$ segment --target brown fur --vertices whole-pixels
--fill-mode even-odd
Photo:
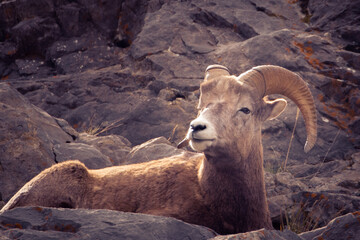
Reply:
[[[208,207],[202,202],[203,198],[197,178],[197,173],[203,158],[202,154],[185,153],[181,155],[140,164],[112,167],[96,170],[88,170],[84,164],[76,160],[67,161],[53,166],[45,170],[31,180],[17,193],[13,197],[1,211],[20,206],[38,206],[97,209],[109,209],[173,217],[192,223],[201,224],[217,229],[220,224],[214,215],[210,213]]]
[[[42,172],[23,187],[7,204],[2,211],[19,206],[36,205],[54,207],[87,208],[101,208],[174,217],[192,223],[207,226],[222,234],[244,232],[265,227],[272,228],[267,202],[264,182],[261,134],[261,125],[264,120],[277,116],[285,106],[284,100],[269,102],[257,98],[251,87],[239,83],[235,77],[220,77],[215,80],[204,82],[201,86],[201,94],[199,106],[201,114],[213,123],[217,136],[210,147],[204,150],[204,154],[187,153],[180,155],[150,162],[125,166],[118,166],[95,170],[88,170],[80,161],[70,161],[58,164]],[[251,110],[251,114],[245,114],[237,110],[244,106]]]

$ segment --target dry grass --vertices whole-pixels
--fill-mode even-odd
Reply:
[[[304,232],[311,231],[328,223],[324,221],[323,217],[323,213],[329,206],[329,198],[322,194],[309,193],[309,199],[305,203],[301,202],[293,206],[293,210],[289,209],[283,214],[282,212],[280,218],[281,216],[280,230],[288,229],[298,234]],[[345,209],[341,209],[331,217],[331,219],[335,218],[341,215],[344,210]]]
[[[115,128],[119,127],[124,124],[121,122],[123,119],[116,120],[112,122],[102,122],[101,124],[95,125],[93,123],[94,116],[90,119],[89,126],[82,131],[84,132],[91,135],[96,136]]]

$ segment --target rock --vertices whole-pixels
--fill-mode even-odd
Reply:
[[[17,59],[15,62],[16,65],[18,69],[19,74],[23,76],[31,75],[35,73],[43,75],[44,76],[49,75],[51,71],[43,60],[37,59]]]
[[[131,143],[125,138],[121,136],[117,135],[98,136],[86,134],[87,133],[81,133],[76,141],[80,143],[84,143],[93,147],[94,148],[99,150],[105,158],[109,160],[113,165],[120,165],[124,164],[127,160],[127,156],[131,150]],[[106,165],[98,165],[103,167]]]
[[[13,57],[17,55],[16,54],[18,50],[18,48],[15,43],[11,42],[0,42],[0,58],[1,62],[6,63],[8,63],[14,60]]]
[[[308,6],[311,16],[310,20],[312,28],[325,31],[329,31],[333,40],[342,45],[344,49],[359,53],[360,51],[360,47],[358,41],[355,39],[358,39],[360,32],[358,21],[358,5],[353,1],[349,0],[345,1],[331,0],[332,1],[325,2],[309,1]]]
[[[55,10],[59,25],[66,36],[70,37],[73,36],[79,36],[86,32],[88,30],[89,26],[88,27],[90,20],[91,22],[91,16],[84,6],[82,6],[77,3],[73,2],[68,4],[60,6],[60,7]]]
[[[160,136],[164,136],[169,138],[176,134],[175,141],[180,141],[186,134],[188,124],[194,116],[194,112],[184,111],[186,108],[193,109],[195,108],[187,102],[183,100],[170,102],[157,98],[145,99],[141,104],[138,104],[126,118],[123,125],[118,128],[119,132],[122,132],[122,135],[128,139],[134,144],[138,144],[142,143],[144,139],[143,136],[146,135],[151,139]],[[170,120],[176,116],[178,118],[174,121]],[[141,129],[141,131],[134,131],[131,129]]]
[[[334,240],[339,239],[355,239],[359,236],[360,232],[359,224],[360,218],[360,211],[349,213],[343,216],[338,217],[334,219],[325,227],[308,232],[303,233],[299,235],[303,239],[307,240],[324,239]]]
[[[5,83],[0,83],[0,99],[1,109],[0,114],[1,122],[0,126],[1,135],[0,148],[2,153],[0,159],[1,166],[0,177],[2,183],[0,191],[2,198],[6,201],[24,184],[41,171],[55,163],[55,157],[53,149],[56,144],[72,141],[72,137],[62,130],[55,119],[42,110],[34,106],[18,92]]]
[[[114,36],[117,27],[119,15],[123,1],[118,1],[114,2],[110,0],[104,0],[100,2],[95,0],[79,0],[78,2],[85,7],[87,11],[90,16],[91,21],[99,30],[101,32],[110,37]]]
[[[95,129],[103,130],[103,134],[117,134],[125,137],[133,144],[137,145],[147,140],[160,136],[173,137],[172,141],[180,141],[186,134],[188,124],[195,115],[196,102],[193,95],[182,91],[174,90],[176,94],[172,97],[163,99],[157,97],[163,85],[150,85],[155,81],[152,75],[147,76],[134,74],[120,65],[96,71],[88,71],[74,75],[76,82],[69,76],[62,76],[39,79],[35,83],[31,81],[23,82],[19,88],[22,93],[26,94],[33,103],[40,103],[40,106],[52,115],[66,120],[80,132]],[[46,83],[47,87],[43,88],[40,83]],[[136,131],[132,129],[142,129],[142,131]],[[176,121],[171,121],[176,115]],[[186,100],[191,98],[193,102]]]
[[[339,193],[319,192],[301,192],[292,195],[293,201],[296,203],[292,209],[288,212],[289,216],[293,222],[296,227],[298,232],[302,232],[306,231],[311,230],[316,227],[320,227],[325,226],[329,222],[336,217],[352,212],[357,211],[360,206],[360,197],[356,196],[350,196],[346,194]],[[304,222],[308,224],[311,228],[307,229]]]
[[[24,55],[31,54],[37,54],[44,55],[46,51],[47,47],[49,47],[53,41],[57,40],[60,36],[60,29],[54,19],[50,18],[46,18],[34,17],[34,18],[22,21],[13,27],[11,31],[11,34],[17,44]]]
[[[22,239],[67,239],[71,238],[86,239],[169,239],[208,239],[217,235],[208,228],[190,224],[171,218],[122,212],[109,210],[61,209],[33,207],[23,207],[4,212],[0,216],[0,233],[3,237]]]
[[[159,53],[168,49],[176,34],[179,28],[174,27],[180,25],[182,21],[181,12],[176,10],[182,7],[182,4],[174,3],[169,4],[164,4],[159,10],[154,12],[150,12],[145,15],[144,25],[141,31],[133,42],[130,47],[130,53],[132,57],[136,59],[140,59],[152,54]],[[153,42],[156,37],[157,41]],[[186,21],[188,19],[183,19]]]
[[[80,134],[73,128],[70,126],[68,122],[63,119],[57,118],[55,118],[55,119],[58,124],[62,129],[64,131],[69,135],[71,136],[73,140],[74,140],[78,139]]]
[[[170,144],[170,142],[163,137],[159,137],[161,138],[156,138],[148,141],[140,145],[136,146],[130,151],[128,156],[127,157],[127,162],[125,163],[129,164],[145,162],[171,156],[178,155],[184,152],[184,151],[176,148]]]
[[[323,192],[339,193],[343,194],[345,193],[350,194],[356,196],[360,196],[359,188],[358,183],[358,172],[360,167],[359,160],[359,153],[354,153],[348,161],[333,161],[312,166],[307,172],[311,172],[306,179],[302,181],[307,184],[308,187],[314,191]],[[299,167],[295,167],[298,169],[301,169]],[[295,172],[295,169],[291,172]]]
[[[270,230],[264,229],[259,230],[250,232],[231,235],[216,236],[216,237],[210,239],[215,240],[223,240],[240,239],[251,240],[255,239],[272,240],[301,240],[303,239],[296,234],[288,230],[282,231]]]
[[[293,232],[289,230],[279,231],[262,229],[260,230],[250,232],[230,235],[217,236],[211,239],[217,240],[234,239],[260,239],[269,240],[282,239],[290,240],[294,239],[299,240],[331,239],[356,239],[360,231],[359,225],[360,217],[359,211],[351,213],[338,217],[334,219],[326,226],[315,230],[302,233],[298,235]]]
[[[59,73],[64,74],[78,72],[82,72],[95,66],[100,67],[104,67],[114,65],[118,62],[118,49],[109,46],[107,40],[101,34],[94,32],[87,32],[78,37],[74,37],[64,40],[57,41],[50,46],[49,47],[46,52],[46,59],[51,62]]]
[[[340,56],[346,61],[351,68],[358,70],[360,70],[360,53],[357,53],[349,51],[339,51]]]
[[[302,191],[308,189],[308,186],[303,183],[295,178],[294,177],[291,173],[285,172],[280,172],[275,175],[275,183],[277,187],[276,187],[275,191],[279,194],[283,194]]]
[[[1,15],[0,13],[1,18],[2,26],[1,24],[2,29],[7,33],[9,32],[11,28],[23,20],[33,18],[37,16],[42,17],[50,17],[54,10],[54,4],[53,0],[45,0],[33,1],[28,1],[3,1],[0,7]]]
[[[84,163],[88,168],[92,169],[96,169],[113,166],[114,161],[112,162],[108,156],[103,155],[100,151],[89,145],[82,143],[65,143],[63,144],[56,144],[54,147],[54,151],[55,159],[57,163],[62,162],[69,160],[78,160]]]
[[[312,221],[312,226],[320,227],[324,226],[335,217],[351,212],[356,211],[360,205],[360,197],[358,182],[359,160],[358,153],[352,155],[352,159],[347,162],[343,161],[333,161],[321,164],[289,167],[289,172],[279,172],[275,174],[266,172],[265,176],[267,193],[272,220],[275,226],[281,226],[281,221],[285,222],[285,215],[291,223],[290,229],[299,232],[310,230],[303,226],[303,218],[306,217],[308,222]],[[308,175],[301,177],[296,175],[296,169],[306,170]]]
[[[121,15],[120,13],[118,24],[114,41],[116,45],[122,48],[126,48],[130,46],[136,38],[138,34],[141,30],[144,23],[144,19],[147,12],[148,11],[152,12],[158,10],[164,2],[162,1],[146,1],[140,0],[138,1],[123,1],[121,8]]]
[[[127,155],[131,150],[129,141],[123,137],[119,136],[106,136],[98,137],[89,135],[84,133],[80,134],[73,129],[65,120],[51,117],[50,115],[33,105],[18,92],[5,83],[0,83],[1,122],[0,127],[1,134],[0,149],[3,153],[0,158],[0,178],[2,183],[0,191],[1,200],[8,201],[13,194],[29,180],[43,170],[57,163],[72,159],[77,159],[83,162],[88,168],[101,168],[109,166],[118,165],[124,163]]]

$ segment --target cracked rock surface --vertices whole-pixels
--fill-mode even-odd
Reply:
[[[71,136],[64,131],[58,124],[56,120],[47,113],[39,108],[33,105],[18,92],[5,83],[0,83],[0,104],[1,112],[0,117],[1,159],[0,167],[1,171],[0,177],[1,183],[1,194],[4,200],[8,200],[11,195],[40,171],[56,163],[57,159],[53,149],[56,144],[69,142],[73,140]]]
[[[186,223],[177,219],[150,215],[121,212],[110,210],[60,209],[33,207],[25,207],[11,210],[5,213],[0,216],[0,229],[2,236],[12,239],[69,239],[73,238],[80,239],[142,239],[148,240],[163,239],[194,239],[205,240],[215,236],[215,232],[207,228]]]

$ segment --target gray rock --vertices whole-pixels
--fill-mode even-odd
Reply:
[[[68,122],[63,119],[57,118],[55,118],[55,119],[57,123],[62,129],[64,131],[73,138],[74,141],[76,139],[79,138],[79,134],[75,129],[70,126]]]
[[[179,141],[184,137],[189,123],[196,113],[196,103],[193,94],[176,90],[175,98],[163,99],[157,97],[162,86],[151,85],[154,80],[153,76],[132,74],[129,69],[123,69],[121,65],[115,66],[95,71],[88,71],[70,76],[62,76],[40,79],[35,82],[31,81],[22,82],[18,89],[30,98],[33,103],[39,103],[41,107],[52,115],[66,120],[80,132],[98,128],[107,130],[101,134],[117,134],[126,137],[131,143],[136,145],[152,138],[163,136],[167,137],[174,136],[172,141]],[[134,131],[134,129],[142,129],[142,131]],[[45,89],[42,84],[48,85]]]
[[[180,16],[182,12],[176,11],[176,7],[180,7],[183,5],[176,3],[172,3],[170,4],[164,4],[158,11],[152,12],[147,13],[144,20],[144,25],[141,31],[131,45],[130,50],[131,56],[136,59],[140,59],[153,54],[161,52],[168,49],[178,29],[174,26],[178,26],[182,21]],[[163,25],[167,27],[159,27]],[[158,39],[154,42],[154,38]]]
[[[33,18],[24,20],[19,23],[12,28],[11,34],[15,41],[18,45],[22,52],[22,54],[39,54],[44,55],[46,51],[47,47],[51,45],[53,41],[57,40],[60,36],[60,29],[58,25],[53,18],[45,18],[35,17]]]
[[[195,112],[194,110],[195,106],[183,100],[170,102],[157,98],[150,98],[146,99],[135,107],[126,118],[123,125],[118,128],[118,133],[122,132],[122,135],[128,139],[134,144],[139,144],[144,142],[144,135],[150,139],[162,136],[169,138],[176,134],[174,140],[179,141],[185,136],[188,124],[194,116]],[[192,110],[192,112],[186,111],[187,108]],[[141,131],[134,131],[134,129],[141,129]],[[171,122],[173,118],[175,121]]]
[[[240,239],[251,240],[255,239],[268,240],[301,240],[303,239],[296,234],[288,230],[282,231],[270,230],[264,229],[259,230],[250,232],[231,235],[227,235],[217,236],[213,238],[210,239],[215,240],[225,240]]]
[[[54,42],[46,51],[46,59],[51,62],[59,73],[64,74],[78,72],[82,72],[88,69],[91,69],[95,67],[101,68],[117,64],[118,62],[118,49],[108,45],[106,38],[100,34],[93,31],[84,33],[78,37],[72,37],[67,39]]]
[[[127,157],[127,162],[125,163],[129,164],[145,162],[171,156],[178,155],[184,152],[183,150],[178,149],[170,144],[170,142],[163,137],[159,137],[148,141],[140,145],[133,147],[128,156]]]
[[[50,17],[54,10],[54,2],[51,0],[40,0],[38,1],[2,1],[0,8],[1,13],[0,16],[2,24],[2,28],[7,32],[14,26],[23,20],[33,18],[34,16],[45,17]]]
[[[1,200],[6,201],[21,187],[33,177],[46,168],[57,163],[72,159],[77,159],[85,163],[86,166],[93,169],[122,164],[126,161],[126,157],[131,149],[131,145],[129,141],[123,137],[119,136],[102,136],[98,137],[90,135],[84,133],[80,134],[73,129],[65,120],[52,117],[44,111],[33,105],[25,98],[21,94],[5,83],[0,83],[0,105],[1,109],[0,116],[1,121],[0,128],[1,135],[0,148],[2,153],[0,157],[0,178],[2,183],[0,189]]]
[[[100,2],[95,0],[79,0],[78,2],[85,8],[91,17],[89,19],[99,30],[101,32],[110,37],[114,35],[117,27],[119,14],[123,1],[117,1],[105,0]]]
[[[313,165],[305,164],[305,166],[296,165],[287,169],[291,172],[279,172],[275,174],[268,172],[265,173],[265,179],[270,211],[273,222],[276,225],[286,222],[285,216],[291,223],[290,229],[299,232],[310,230],[315,227],[320,227],[324,226],[335,217],[351,212],[356,211],[360,205],[360,196],[358,183],[359,175],[359,153],[354,153],[348,163],[342,160]],[[295,177],[297,169],[302,169],[308,171],[308,177]],[[311,221],[314,223],[307,226],[302,223]],[[311,226],[312,228],[306,229]]]
[[[360,33],[358,6],[357,2],[349,0],[345,1],[331,0],[332,1],[325,2],[309,1],[308,6],[309,12],[311,15],[310,22],[312,28],[328,32],[333,41],[335,42],[345,50],[350,51],[356,53],[360,53],[360,47],[358,39],[359,39]]]
[[[83,239],[164,239],[208,239],[216,235],[214,232],[207,228],[195,225],[188,224],[177,219],[141,214],[127,213],[109,210],[60,209],[33,207],[26,207],[24,208],[18,208],[5,212],[0,215],[0,234],[5,237],[21,239],[68,239],[72,238]]]
[[[148,56],[147,60],[148,59],[154,64],[161,67],[165,73],[170,71],[174,78],[178,78],[193,79],[197,80],[200,85],[200,81],[203,77],[203,71],[196,70],[202,67],[198,62],[191,59],[191,58],[179,55],[174,55],[170,50],[159,54]]]
[[[290,240],[294,239],[299,240],[334,239],[332,240],[343,239],[357,239],[357,237],[360,232],[359,224],[360,218],[360,214],[357,210],[357,212],[350,213],[343,216],[338,217],[332,220],[327,226],[310,231],[302,233],[298,235],[293,232],[289,230],[279,231],[262,229],[260,230],[250,232],[231,235],[227,235],[217,236],[211,239],[217,240],[228,239],[254,239],[273,240],[282,239]]]
[[[343,216],[338,217],[334,219],[325,227],[308,232],[303,233],[298,235],[303,239],[307,240],[324,239],[334,240],[341,239],[357,239],[360,233],[359,223],[360,219],[360,212],[358,211],[356,212],[349,213]]]
[[[160,9],[164,2],[162,1],[153,0],[147,1],[143,0],[133,1],[123,1],[121,8],[121,14],[119,17],[118,26],[116,31],[116,35],[114,39],[114,43],[118,46],[122,48],[126,48],[130,46],[136,38],[140,31],[141,31],[144,24],[144,19],[147,12],[152,12]]]
[[[120,165],[124,164],[127,160],[127,156],[131,150],[131,143],[125,138],[121,136],[115,135],[100,136],[90,135],[86,133],[81,133],[75,142],[84,143],[93,147],[94,148],[99,150],[102,154],[104,156],[114,165]]]
[[[113,166],[113,164],[109,157],[104,155],[100,151],[93,147],[89,145],[82,143],[65,143],[61,144],[56,144],[53,149],[55,157],[56,163],[63,162],[69,160],[78,160],[84,163],[88,168],[92,169],[96,169]]]
[[[87,30],[90,20],[90,15],[87,11],[84,6],[79,5],[78,3],[73,2],[68,4],[61,6],[55,10],[58,21],[61,28],[65,35],[70,37],[73,36],[79,36],[83,34]]]
[[[3,200],[7,201],[19,188],[42,170],[50,166],[55,163],[55,158],[53,150],[54,145],[68,141],[72,141],[72,137],[62,130],[55,119],[45,112],[32,104],[18,92],[5,83],[0,83],[0,132],[0,150],[2,153],[0,157],[0,178],[1,182],[0,191]]]
[[[339,53],[342,58],[347,62],[349,66],[353,68],[353,69],[360,70],[360,53],[357,53],[349,51],[340,51]]]
[[[31,60],[17,59],[15,62],[18,68],[20,76],[21,75],[31,75],[39,71],[41,67],[42,67],[46,64],[45,63],[44,61],[34,60],[36,59]]]
[[[325,226],[329,222],[336,217],[352,212],[357,211],[360,206],[360,197],[343,194],[339,193],[319,192],[301,192],[292,195],[292,200],[296,203],[293,207],[291,211],[289,211],[289,216],[296,222],[299,227],[300,232],[311,230],[315,227],[320,227]],[[302,221],[311,224],[311,229],[302,228]]]

